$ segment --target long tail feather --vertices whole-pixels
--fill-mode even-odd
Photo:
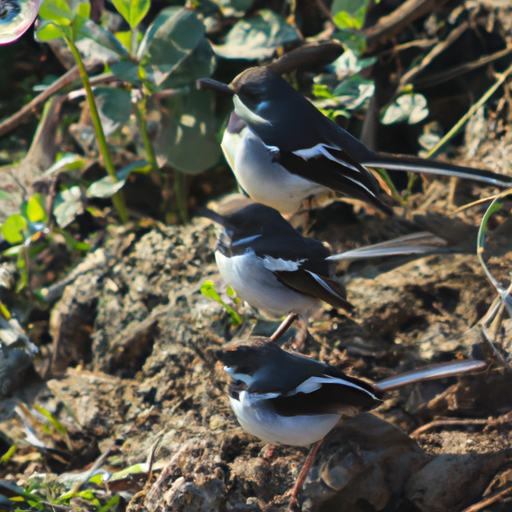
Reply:
[[[424,381],[445,378],[473,372],[485,370],[488,366],[488,362],[477,360],[467,360],[465,361],[458,361],[430,366],[404,373],[375,383],[374,387],[381,391],[387,391],[402,387],[411,384]]]
[[[441,253],[453,252],[458,249],[449,246],[446,240],[431,233],[427,232],[420,232],[408,235],[387,241],[332,255],[326,260],[334,261],[367,259],[388,256]]]
[[[390,170],[419,173],[422,173],[461,178],[481,182],[500,187],[508,187],[512,186],[512,177],[485,170],[460,166],[433,160],[428,160],[412,156],[406,156],[383,153],[378,153],[376,161],[365,161],[361,163],[367,167],[381,167]]]

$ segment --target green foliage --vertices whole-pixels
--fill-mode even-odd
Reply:
[[[422,94],[416,93],[411,93],[409,94],[404,94],[396,98],[395,102],[391,104],[387,107],[381,120],[382,124],[388,125],[400,122],[406,122],[409,124],[415,124],[422,121],[428,116],[429,112],[426,99]]]
[[[350,112],[358,109],[365,108],[369,100],[374,95],[374,82],[362,76],[361,72],[373,64],[376,60],[375,58],[367,59],[359,59],[353,51],[347,49],[332,65],[333,74],[323,74],[316,77],[312,95],[319,99],[314,103],[321,109],[324,114],[333,119],[339,115],[350,117]]]
[[[82,192],[80,187],[78,185],[62,190],[56,195],[54,208],[53,212],[57,223],[61,228],[63,228],[70,224],[82,210],[82,201],[81,203]]]
[[[261,10],[257,14],[250,18],[241,20],[236,23],[226,36],[224,44],[215,46],[216,53],[220,56],[229,59],[241,59],[254,60],[267,59],[273,56],[276,52],[278,48],[286,44],[299,40],[301,36],[296,28],[284,21],[280,16],[269,10]]]
[[[93,183],[87,190],[87,197],[107,198],[113,195],[124,186],[128,177],[132,172],[143,173],[145,174],[151,170],[151,165],[146,161],[141,161],[132,163],[116,173],[117,180],[115,183],[109,175]]]
[[[44,174],[45,177],[47,177],[60,172],[83,168],[85,161],[80,155],[74,154],[66,154],[61,156]]]
[[[221,152],[216,136],[218,126],[214,114],[214,93],[209,90],[191,90],[188,94],[172,96],[162,102],[167,109],[173,112],[173,117],[167,116],[162,117],[161,124],[155,146],[158,155],[163,157],[174,167],[184,172],[191,173],[197,173],[214,165],[220,156]]]
[[[143,20],[149,9],[151,4],[150,0],[112,0],[112,1],[119,13],[120,13],[133,30]]]
[[[11,458],[12,458],[16,451],[18,446],[17,444],[13,444],[2,456],[0,459],[0,464],[7,464]]]
[[[63,440],[70,451],[72,451],[73,447],[66,428],[49,412],[47,410],[36,404],[33,404],[33,408],[43,415],[51,424],[59,434]]]
[[[19,214],[13,214],[7,218],[5,222],[1,226],[0,230],[5,240],[11,244],[19,244],[23,242],[25,238],[25,231],[27,230],[28,224],[26,218]]]
[[[208,280],[204,282],[201,286],[201,293],[205,296],[216,301],[217,302],[222,305],[230,316],[233,325],[238,325],[242,324],[242,320],[238,313],[228,306],[222,299],[216,290],[213,281]]]
[[[355,30],[359,30],[362,27],[370,0],[334,0],[331,7],[331,11],[334,23],[341,31],[333,37],[340,40],[345,47],[351,50],[357,55],[361,55],[364,51],[366,47],[366,37],[362,34],[356,33]]]

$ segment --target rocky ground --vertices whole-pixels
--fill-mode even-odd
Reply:
[[[200,293],[202,282],[213,279],[219,292],[225,289],[215,265],[213,251],[217,230],[207,219],[195,219],[186,227],[168,227],[153,223],[111,230],[104,244],[82,262],[64,287],[49,288],[49,298],[60,297],[53,307],[51,317],[52,355],[35,362],[46,383],[31,372],[18,382],[17,397],[37,396],[37,403],[64,425],[69,439],[41,438],[43,456],[35,456],[32,446],[21,447],[3,469],[3,476],[24,483],[38,473],[59,475],[57,483],[81,474],[103,453],[99,467],[115,475],[106,483],[108,491],[121,493],[128,510],[211,511],[234,510],[286,511],[294,482],[305,458],[306,450],[280,446],[270,458],[263,444],[242,431],[230,410],[226,391],[228,378],[214,354],[227,340],[247,338],[254,327],[258,333],[270,332],[273,326],[257,319],[247,307],[238,308],[246,322],[235,329],[223,307]],[[492,365],[485,373],[421,384],[387,394],[387,401],[377,410],[343,422],[327,436],[301,493],[303,511],[388,511],[457,512],[501,491],[509,476],[512,447],[510,432],[512,401],[509,357],[512,344],[512,320],[483,327],[478,324],[496,296],[469,242],[467,254],[434,255],[406,262],[382,262],[352,266],[339,272],[356,310],[351,318],[326,306],[313,320],[304,352],[359,377],[378,380],[431,363],[470,357],[486,359]],[[362,209],[356,217],[349,206],[338,203],[312,214],[312,235],[331,243],[336,250],[385,239],[418,229],[405,219],[424,213],[431,193],[435,196],[435,210],[452,210],[476,189],[436,182],[425,196],[414,197],[395,218],[382,218]],[[489,240],[488,268],[507,287],[512,260],[510,218],[499,217]],[[474,239],[479,210],[462,214],[467,233],[456,223],[452,231],[463,241]],[[27,425],[12,417],[1,425],[11,438],[25,437]],[[415,220],[445,227],[453,225],[450,218],[430,215]],[[498,501],[484,510],[506,510],[507,504]],[[4,400],[4,412],[17,403]],[[119,472],[135,464],[141,465],[125,474]]]

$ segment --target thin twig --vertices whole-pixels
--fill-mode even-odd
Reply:
[[[512,66],[511,64],[504,73],[500,74],[494,85],[489,88],[475,104],[474,103],[467,112],[452,128],[427,154],[427,158],[433,157],[448,141],[452,139],[470,118],[494,93],[506,80],[512,72]]]
[[[433,428],[445,426],[453,426],[476,425],[487,425],[489,420],[479,419],[446,419],[442,420],[435,420],[431,422],[420,427],[412,432],[408,437],[414,438],[418,437],[425,432]]]
[[[61,77],[53,83],[20,110],[10,117],[0,123],[0,137],[17,127],[25,118],[31,115],[34,111],[45,103],[47,99],[60,90],[79,78],[79,71],[78,66],[74,66]]]
[[[485,499],[464,509],[462,512],[476,512],[487,506],[500,501],[505,497],[512,492],[512,485],[506,489],[498,493],[491,497]]]

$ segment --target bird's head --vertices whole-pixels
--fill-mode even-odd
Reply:
[[[254,381],[259,373],[268,365],[272,365],[281,360],[282,350],[275,344],[271,342],[266,338],[259,338],[255,337],[248,340],[238,341],[216,352],[216,356],[224,365],[224,370],[236,381],[241,381],[249,387]]]
[[[208,88],[234,95],[235,113],[249,125],[260,124],[269,124],[272,120],[272,114],[280,103],[288,98],[290,91],[296,92],[281,76],[268,67],[253,67],[242,72],[228,85],[209,78],[197,80],[197,87],[201,89]]]

